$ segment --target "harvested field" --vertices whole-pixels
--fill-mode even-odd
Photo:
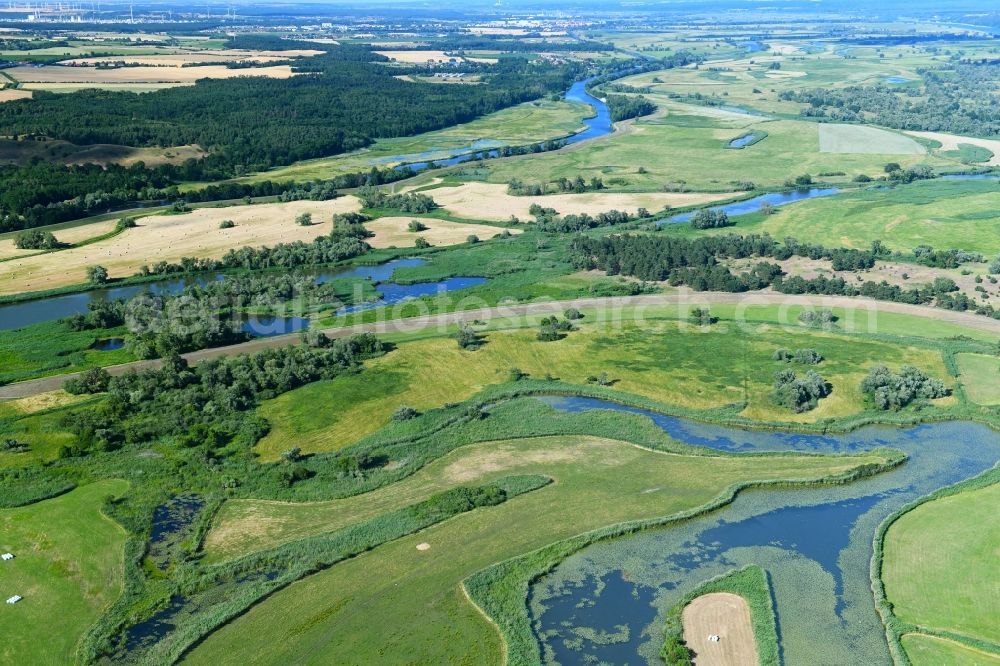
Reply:
[[[60,64],[79,66],[92,66],[108,63],[124,63],[131,65],[170,67],[179,67],[194,63],[212,63],[247,62],[266,63],[316,55],[324,52],[316,50],[262,51],[231,49],[210,51],[197,51],[171,54],[133,55],[122,55],[79,58],[64,61]]]
[[[113,163],[127,166],[142,160],[149,168],[169,163],[180,164],[190,158],[199,159],[208,154],[199,147],[192,145],[175,146],[164,148],[155,147],[141,148],[120,145],[108,144],[77,145],[67,141],[52,139],[16,140],[0,138],[0,164],[25,163],[36,157],[51,162],[63,164],[77,164],[92,163],[105,165]]]
[[[993,153],[993,157],[983,164],[991,166],[1000,166],[1000,140],[984,139],[954,135],[937,132],[915,131],[907,131],[909,135],[941,143],[940,151],[958,151],[960,144],[969,144],[981,147]]]
[[[917,142],[903,135],[877,128],[860,125],[834,124],[823,123],[818,125],[820,152],[827,153],[859,154],[914,155],[926,154],[926,150]]]
[[[0,103],[23,99],[30,99],[32,96],[32,92],[28,90],[12,89],[0,89]]]
[[[736,594],[720,592],[699,596],[685,607],[682,615],[684,640],[695,653],[695,666],[749,666],[759,663],[748,604],[744,598]],[[709,635],[720,637],[716,643],[708,639]]]
[[[222,65],[210,65],[195,67],[126,67],[114,69],[99,69],[95,67],[70,67],[54,65],[39,67],[16,67],[5,70],[7,74],[16,80],[23,83],[88,84],[92,87],[107,84],[121,84],[168,83],[193,84],[199,79],[209,78],[220,79],[244,76],[262,76],[274,78],[288,78],[294,75],[290,66],[284,65],[266,67],[230,69]]]
[[[475,182],[455,187],[444,187],[426,191],[437,203],[456,216],[472,219],[506,220],[512,215],[524,219],[530,218],[529,208],[534,203],[555,209],[560,214],[586,214],[594,215],[614,209],[635,213],[642,206],[655,213],[666,206],[675,207],[705,204],[734,197],[734,193],[668,193],[660,192],[638,193],[595,192],[580,194],[555,194],[539,196],[513,196],[506,193],[507,185]]]
[[[114,230],[117,220],[106,220],[106,221],[65,229],[54,233],[58,241],[69,244],[76,244],[109,233]],[[19,249],[15,247],[14,237],[0,238],[0,260],[16,257],[37,254],[40,250],[28,249]]]
[[[449,55],[440,50],[383,50],[376,52],[400,63],[417,64],[424,64],[430,61],[439,62],[447,62],[452,60],[461,62],[462,61],[493,63],[497,62],[497,58],[466,57],[455,55]]]
[[[482,240],[486,240],[503,231],[503,228],[485,225],[461,223],[422,217],[383,217],[365,224],[366,228],[376,235],[367,241],[375,248],[396,247],[412,247],[418,237],[422,237],[435,246],[460,244],[467,242],[468,236],[475,235]],[[408,226],[414,219],[427,226],[426,230],[414,232],[408,230]],[[521,233],[520,229],[509,229],[510,233],[515,234]]]
[[[185,256],[219,258],[232,248],[267,245],[295,241],[308,241],[330,231],[330,219],[333,214],[360,210],[360,203],[352,195],[320,202],[307,201],[197,209],[187,214],[149,216],[137,220],[137,227],[103,241],[80,247],[0,263],[0,293],[6,294],[47,289],[79,283],[84,280],[86,267],[97,264],[105,266],[113,277],[123,277],[135,274],[143,264],[153,264],[159,261],[177,261]],[[309,212],[318,223],[304,228],[294,223],[297,215]],[[219,229],[222,220],[233,220],[237,226],[227,229]]]

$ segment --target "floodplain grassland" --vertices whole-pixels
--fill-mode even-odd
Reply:
[[[704,127],[695,126],[690,115],[683,116],[683,125],[670,125],[670,115],[661,120],[635,120],[626,132],[579,144],[561,151],[488,163],[490,182],[507,182],[513,178],[532,183],[580,176],[587,180],[597,176],[611,190],[634,192],[655,192],[675,188],[693,191],[732,191],[740,181],[749,181],[762,188],[781,188],[788,179],[810,173],[819,183],[825,180],[817,175],[824,173],[843,173],[832,182],[843,182],[861,173],[873,178],[883,174],[886,162],[897,162],[905,168],[920,165],[955,167],[954,162],[926,155],[854,154],[820,152],[818,124],[802,120],[772,120],[744,126],[742,133],[729,126],[720,127],[710,118]],[[746,131],[759,129],[767,132],[767,138],[741,150],[728,149],[729,142]]]
[[[137,226],[105,240],[75,248],[0,262],[0,295],[49,289],[85,282],[85,268],[92,265],[104,265],[114,279],[136,274],[142,265],[151,265],[159,261],[176,261],[184,257],[219,258],[231,249],[247,246],[271,245],[283,242],[308,241],[330,232],[332,214],[360,210],[360,202],[352,195],[326,201],[299,201],[280,203],[197,208],[185,214],[147,216],[136,220]],[[302,213],[310,213],[315,223],[311,226],[296,225],[295,218]],[[221,230],[220,222],[231,219],[235,226]]]
[[[907,134],[940,144],[940,148],[934,149],[938,152],[949,152],[953,151],[962,152],[962,145],[970,145],[986,151],[992,154],[985,160],[972,160],[986,166],[1000,166],[1000,140],[961,136],[938,132],[910,131]]]
[[[958,353],[955,358],[963,388],[970,401],[982,405],[993,405],[1000,404],[1000,358],[984,354]]]
[[[920,181],[887,189],[866,189],[798,202],[780,207],[772,216],[755,215],[737,219],[736,227],[696,232],[700,234],[737,233],[769,233],[776,238],[793,237],[829,247],[845,246],[860,249],[868,249],[872,241],[880,240],[891,249],[908,252],[918,245],[926,244],[938,249],[955,248],[983,253],[988,257],[1000,252],[1000,188],[996,182],[988,180],[938,180]],[[694,233],[687,224],[665,229],[672,233]]]
[[[17,604],[5,607],[0,617],[0,632],[5,637],[0,646],[0,659],[3,663],[46,664],[60,665],[73,662],[78,641],[100,614],[118,595],[122,586],[122,562],[126,531],[100,512],[106,496],[120,496],[129,485],[124,481],[104,480],[81,487],[61,496],[22,508],[0,509],[0,551],[13,553],[16,557],[0,566],[0,596],[20,595],[25,598]]]
[[[749,605],[743,597],[729,592],[712,592],[697,597],[684,608],[683,619],[685,643],[697,654],[699,663],[709,664],[757,664],[757,653]],[[707,638],[711,635],[717,635],[721,639],[714,642]]]
[[[921,504],[894,521],[885,535],[882,575],[887,598],[891,602],[895,616],[904,622],[938,631],[945,631],[1000,646],[1000,625],[995,621],[1000,615],[1000,582],[996,575],[1000,526],[996,520],[996,508],[1000,503],[1000,482],[985,487],[965,490]]]
[[[383,168],[404,162],[447,157],[450,151],[474,146],[525,145],[565,136],[583,129],[583,119],[593,114],[592,106],[564,101],[538,100],[495,112],[478,119],[451,127],[409,137],[379,139],[370,147],[342,155],[303,161],[237,179],[238,182],[309,180],[327,178],[340,174],[367,171],[376,166]]]
[[[946,664],[950,666],[1000,666],[1000,655],[994,655],[970,647],[957,642],[933,636],[913,633],[904,635],[901,641],[912,666],[940,666]]]
[[[465,447],[432,468],[464,478],[530,469],[557,479],[554,484],[484,512],[474,511],[378,548],[287,587],[216,632],[191,651],[183,663],[200,664],[252,657],[257,663],[349,661],[359,663],[494,663],[504,650],[496,629],[467,601],[460,582],[485,566],[588,530],[628,520],[666,516],[710,502],[731,485],[755,479],[815,478],[849,470],[860,464],[878,462],[879,455],[838,458],[803,456],[758,457],[694,456],[661,453],[602,438],[548,437],[485,443]],[[429,544],[429,550],[417,550],[418,544]]]
[[[864,409],[859,385],[868,367],[880,362],[895,366],[909,363],[947,381],[943,360],[938,350],[838,335],[776,328],[754,335],[720,325],[702,333],[682,323],[666,321],[641,325],[625,323],[620,329],[584,325],[561,341],[538,342],[534,330],[489,333],[484,346],[476,351],[461,350],[450,337],[432,337],[401,343],[392,353],[369,362],[365,373],[308,385],[263,404],[260,412],[271,424],[271,431],[255,449],[266,460],[274,460],[293,446],[307,452],[334,451],[357,441],[388,423],[394,411],[404,404],[422,411],[467,398],[486,386],[504,381],[513,366],[539,379],[548,374],[572,383],[585,384],[588,377],[607,371],[615,389],[686,409],[711,409],[747,400],[744,416],[764,421],[815,422],[825,418],[851,415]],[[779,348],[815,348],[827,359],[817,368],[834,389],[814,411],[798,414],[773,406],[768,399],[775,372],[782,367],[770,357]]]

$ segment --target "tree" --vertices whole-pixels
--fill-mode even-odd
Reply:
[[[309,226],[313,225],[311,213],[306,212],[299,215],[295,218],[295,223],[300,226]]]
[[[468,238],[466,239],[467,243],[471,244],[475,244],[480,242],[480,238],[476,235],[472,234],[466,237]]]
[[[428,229],[427,225],[422,222],[418,220],[411,220],[407,227],[409,232],[418,232],[425,231]]]
[[[301,449],[298,447],[294,447],[286,451],[281,454],[283,459],[288,463],[295,462],[299,460],[301,456]]]
[[[691,226],[696,229],[703,229],[720,228],[734,225],[736,223],[731,221],[726,212],[721,210],[707,209],[700,209],[695,213],[691,219]]]
[[[39,230],[30,230],[19,233],[15,238],[14,244],[16,248],[21,249],[46,250],[59,248],[61,244],[52,233]]]
[[[455,336],[459,347],[468,350],[477,350],[482,346],[483,342],[482,337],[471,327],[467,325],[462,325]]]
[[[574,321],[584,318],[584,316],[578,309],[574,308],[569,308],[564,312],[564,316],[567,320]]]
[[[776,211],[776,207],[772,204],[768,202],[761,203],[760,210],[761,215],[769,216],[773,215]]]
[[[220,223],[219,228],[224,229],[234,228],[236,226],[233,220],[225,220]]]
[[[698,326],[709,326],[717,322],[718,318],[711,315],[708,308],[695,308],[688,314],[688,323]]]
[[[414,246],[419,249],[424,249],[429,248],[433,245],[423,237],[416,238]]]
[[[106,284],[109,279],[109,274],[106,268],[99,265],[87,267],[86,273],[88,281],[93,284],[98,285]]]
[[[64,387],[67,392],[76,395],[102,393],[108,391],[111,380],[110,374],[104,368],[91,368],[84,372],[77,378],[66,381]]]

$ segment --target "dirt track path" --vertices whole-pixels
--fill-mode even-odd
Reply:
[[[883,312],[906,314],[934,319],[1000,335],[1000,321],[967,312],[958,312],[931,307],[837,296],[789,295],[772,292],[755,292],[738,294],[719,292],[692,292],[684,290],[677,293],[601,298],[588,298],[498,306],[341,327],[318,329],[333,338],[365,332],[380,334],[417,332],[437,327],[443,331],[449,326],[474,319],[509,321],[511,326],[528,317],[562,312],[568,307],[597,309],[601,312],[598,321],[615,322],[615,313],[627,308],[670,305],[693,306],[717,304],[733,304],[744,307],[766,305],[848,308],[870,313]],[[234,345],[196,351],[183,355],[191,364],[210,359],[282,347],[299,342],[298,333],[254,340]],[[59,389],[67,379],[78,377],[80,373],[70,373],[0,386],[0,400],[22,398]],[[159,367],[159,359],[129,363],[105,368],[113,375],[121,375],[128,371]]]

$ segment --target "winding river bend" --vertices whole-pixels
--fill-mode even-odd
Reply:
[[[604,101],[591,95],[585,88],[595,79],[591,77],[574,83],[564,95],[564,101],[587,104],[594,108],[595,115],[582,121],[587,128],[577,133],[554,139],[568,145],[610,134],[614,131],[609,109]],[[451,157],[434,160],[417,161],[437,151],[379,158],[378,162],[403,161],[393,169],[399,170],[407,167],[414,171],[421,171],[433,167],[452,166],[469,161],[500,157],[502,147],[492,147],[486,150],[476,150],[482,147],[482,142],[475,142],[468,147],[450,150]]]
[[[587,398],[550,397],[541,399],[560,411],[611,409],[646,415],[676,440],[732,453],[774,451],[854,453],[884,446],[902,450],[910,459],[892,471],[842,486],[742,492],[731,505],[680,524],[592,545],[573,555],[532,586],[529,604],[533,625],[547,663],[572,664],[658,664],[665,611],[703,581],[749,564],[758,564],[768,572],[774,593],[782,661],[790,666],[828,664],[892,665],[882,625],[874,605],[869,570],[877,525],[902,506],[933,491],[980,474],[1000,460],[1000,435],[984,426],[967,422],[931,424],[904,429],[869,427],[844,435],[829,436],[751,431],[697,423]]]

